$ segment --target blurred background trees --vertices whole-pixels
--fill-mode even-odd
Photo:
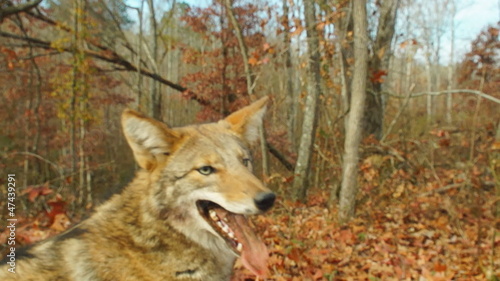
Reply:
[[[204,2],[171,0],[141,0],[133,1],[103,0],[39,1],[1,0],[0,5],[0,92],[2,130],[0,134],[1,169],[21,174],[22,192],[62,199],[73,213],[92,206],[125,184],[131,176],[134,165],[121,135],[118,120],[124,107],[136,108],[173,126],[217,120],[264,94],[273,99],[265,124],[267,134],[262,151],[256,153],[257,171],[284,198],[292,198],[307,202],[308,191],[325,191],[332,209],[336,206],[338,195],[350,189],[355,191],[349,204],[353,211],[356,197],[370,196],[369,189],[363,188],[364,181],[355,175],[351,184],[341,185],[348,146],[361,156],[352,159],[355,168],[374,155],[391,159],[391,171],[416,169],[408,158],[409,153],[420,150],[419,166],[460,165],[468,167],[483,157],[477,145],[484,142],[484,132],[500,135],[499,122],[500,75],[499,70],[499,24],[491,22],[470,42],[470,47],[456,46],[457,28],[456,14],[468,6],[460,1],[434,0],[424,5],[419,1],[391,0],[366,2],[366,36],[360,44],[367,55],[367,69],[361,82],[366,89],[361,92],[367,98],[358,123],[349,120],[360,97],[354,93],[357,61],[363,58],[356,55],[356,10],[352,1],[284,1],[208,0]],[[452,162],[441,159],[435,149],[447,145],[453,147],[458,155]],[[463,140],[461,144],[429,141],[434,136],[446,136],[459,133]],[[362,133],[361,147],[344,136],[355,125]],[[47,205],[33,197],[23,199],[24,208],[47,209]],[[261,169],[262,152],[270,154],[268,171]]]

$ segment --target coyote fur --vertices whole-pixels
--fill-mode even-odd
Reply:
[[[267,272],[267,250],[265,244],[256,236],[246,216],[259,214],[271,208],[275,200],[275,194],[263,185],[252,173],[252,164],[249,147],[258,140],[258,131],[265,112],[267,96],[235,112],[219,122],[174,128],[132,110],[125,110],[121,120],[124,133],[140,169],[130,184],[121,192],[97,208],[94,214],[66,232],[36,244],[26,249],[17,251],[15,273],[9,272],[5,260],[0,265],[0,280],[108,281],[133,280],[189,280],[218,281],[230,279],[236,257],[240,257],[244,266],[257,275],[264,276]]]

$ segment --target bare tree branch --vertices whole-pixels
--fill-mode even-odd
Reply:
[[[202,98],[200,96],[181,85],[174,83],[147,69],[135,65],[115,52],[103,46],[99,46],[102,52],[86,49],[82,51],[85,54],[94,58],[116,65],[123,67],[125,70],[138,72],[174,89],[183,93],[184,96],[192,100],[196,101],[201,105],[212,108],[213,106],[209,101]],[[32,43],[34,47],[50,50],[57,50],[65,52],[74,52],[73,48],[65,47],[58,47],[52,46],[51,42],[41,40],[36,38],[26,37],[0,31],[0,37],[2,37],[14,39]]]
[[[273,145],[266,141],[266,145],[268,149],[268,150],[284,167],[289,171],[293,172],[294,168],[294,164],[290,163],[283,154],[280,153]]]
[[[432,92],[423,92],[411,94],[411,98],[430,95],[431,96],[438,96],[444,94],[452,94],[463,93],[474,94],[491,101],[500,104],[500,99],[497,98],[477,90],[463,89],[455,89],[453,90],[447,90]],[[386,95],[397,98],[406,98],[409,96],[403,96],[397,95],[387,92],[385,92]]]
[[[5,17],[9,16],[23,12],[25,12],[35,7],[43,1],[41,0],[35,0],[26,2],[26,3],[15,5],[10,1],[8,0],[3,0],[5,1],[0,1],[0,23]]]
[[[106,46],[100,44],[93,40],[85,40],[92,49],[87,48],[81,51],[86,55],[111,64],[114,70],[119,71],[124,71],[137,72],[141,74],[181,92],[184,97],[195,101],[201,105],[217,111],[212,103],[198,94],[181,85],[172,82],[146,68],[140,66],[147,63],[142,61],[139,65],[134,64],[113,50]],[[0,30],[0,37],[13,39],[25,44],[17,44],[18,47],[30,47],[54,51],[48,54],[38,54],[35,56],[53,55],[65,52],[70,53],[74,52],[74,48],[69,46],[54,46],[51,41],[45,41],[37,38],[9,33]],[[71,28],[50,18],[39,12],[33,12],[26,8],[26,14],[36,19],[40,20],[68,33],[74,32]],[[292,172],[294,165],[287,160],[274,146],[266,142],[267,147],[270,153],[287,169]],[[133,53],[137,53],[126,41],[124,46]],[[0,6],[0,15],[5,10],[4,6]],[[37,0],[29,3],[39,3],[43,0]],[[0,0],[0,4],[3,4],[2,0]],[[102,70],[105,71],[113,71],[111,70]]]

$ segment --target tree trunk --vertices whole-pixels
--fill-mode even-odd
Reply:
[[[81,64],[82,54],[80,51],[82,30],[81,32],[82,21],[81,17],[83,13],[82,10],[82,4],[81,0],[75,0],[73,9],[74,17],[74,27],[73,42],[72,42],[74,50],[73,49],[72,82],[71,89],[69,118],[70,122],[70,141],[71,171],[70,169],[71,178],[74,178],[76,171],[77,164],[76,157],[77,159],[76,138],[77,124],[76,120],[77,116],[77,104],[79,100],[80,81],[79,81],[81,74]],[[78,188],[79,198],[83,198],[83,190]],[[75,187],[79,187],[74,184]]]
[[[350,106],[350,101],[351,97],[350,88],[352,77],[348,76],[349,65],[348,61],[353,60],[352,47],[352,40],[349,38],[353,31],[352,12],[352,2],[348,1],[342,9],[346,11],[344,16],[339,18],[336,24],[337,35],[339,39],[336,46],[339,50],[339,62],[341,83],[342,87],[341,89],[342,111],[345,116],[344,121],[344,129],[346,129],[348,125],[348,114]],[[334,193],[333,196],[337,196]]]
[[[365,112],[362,123],[364,132],[362,136],[367,136],[372,134],[378,139],[382,138],[384,110],[385,104],[382,97],[382,77],[376,79],[383,73],[387,73],[389,65],[389,59],[391,55],[391,44],[395,29],[395,22],[399,0],[384,0],[381,5],[376,38],[373,47],[373,53],[369,63],[370,79],[369,89],[366,98]]]
[[[429,52],[427,55],[427,64],[426,68],[427,80],[427,91],[432,93],[433,89],[433,84],[432,67],[433,69],[431,55]],[[429,94],[426,98],[426,103],[427,119],[426,117],[427,126],[430,126],[433,119],[433,115],[434,113],[433,108],[433,104],[434,96],[430,95]]]
[[[308,180],[310,172],[310,165],[316,125],[317,115],[317,101],[321,91],[320,61],[318,33],[316,27],[316,19],[314,3],[311,1],[304,1],[304,7],[307,36],[309,61],[308,66],[308,76],[307,95],[304,113],[304,118],[302,126],[302,134],[298,153],[298,157],[294,173],[295,177],[293,183],[294,199],[305,200],[308,186]]]
[[[247,92],[251,99],[254,99],[253,91],[254,85],[254,80],[252,72],[249,64],[248,53],[248,49],[246,43],[245,45],[243,34],[240,26],[234,14],[232,6],[231,0],[225,0],[225,4],[227,11],[228,16],[235,30],[237,39],[239,44],[240,50],[243,60],[246,78],[247,84]],[[269,168],[266,144],[264,131],[262,123],[259,128],[260,143],[262,159],[262,174],[265,180],[269,175]]]
[[[33,1],[29,1],[25,3],[21,4],[14,5],[8,6],[10,5],[4,5],[3,0],[2,2],[2,6],[0,6],[0,22],[2,22],[5,17],[9,16],[23,12],[25,12],[35,7],[43,1],[41,0],[35,0]]]
[[[293,80],[294,72],[292,67],[291,42],[290,32],[289,17],[289,11],[288,0],[282,0],[283,13],[283,17],[282,21],[284,38],[284,48],[286,80],[286,86],[285,90],[286,96],[285,100],[286,100],[288,124],[288,139],[291,145],[293,152],[296,152],[297,148],[296,139],[295,135],[297,127],[298,99],[293,86]]]
[[[153,0],[148,0],[149,11],[150,17],[151,33],[152,37],[152,56],[151,62],[155,74],[159,75],[158,67],[156,64],[158,61],[158,33],[156,17],[154,5]],[[159,93],[159,82],[153,79],[152,78],[151,83],[149,106],[149,115],[156,119],[162,120],[161,111],[161,96]]]
[[[451,4],[451,22],[450,26],[451,32],[450,45],[451,43],[450,52],[450,59],[448,67],[448,88],[447,86],[448,92],[454,88],[454,54],[455,48],[454,44],[455,36],[455,22],[456,10],[454,1],[451,1],[450,6]],[[452,98],[453,94],[447,94],[446,97],[446,121],[448,125],[452,125],[452,106],[453,102]]]
[[[343,160],[342,182],[340,194],[339,219],[342,222],[346,222],[354,215],[355,205],[355,200],[357,192],[358,163],[359,155],[359,146],[362,136],[362,120],[365,106],[367,73],[368,63],[368,44],[366,2],[362,0],[353,0],[354,39],[354,61],[353,77],[351,85],[351,99],[349,117],[349,126],[346,128],[345,149]]]
[[[141,64],[143,51],[142,46],[144,35],[143,28],[144,0],[142,0],[141,3],[140,8],[137,8],[138,17],[139,21],[139,35],[137,39],[137,48],[138,48],[136,65],[140,66]],[[147,112],[147,100],[143,94],[143,76],[140,72],[139,67],[136,72],[137,76],[137,80],[136,85],[137,85],[138,105],[138,109],[144,112]]]

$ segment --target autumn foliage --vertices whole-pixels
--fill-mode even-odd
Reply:
[[[398,114],[404,103],[389,96],[385,109],[384,129],[397,116],[395,126],[382,144],[371,135],[365,139],[361,148],[359,187],[355,219],[341,226],[337,220],[337,195],[341,174],[344,112],[340,110],[342,86],[332,25],[345,14],[322,6],[319,24],[322,62],[321,71],[325,92],[320,98],[320,107],[308,197],[301,203],[291,200],[293,175],[281,162],[271,157],[271,174],[263,180],[280,196],[272,211],[254,219],[253,223],[268,246],[270,254],[268,280],[500,280],[500,125],[499,104],[461,92],[454,96],[453,112],[454,123],[446,124],[439,114],[432,123],[427,123],[423,102],[417,99],[408,111]],[[0,171],[18,175],[17,244],[27,245],[57,234],[77,223],[97,205],[127,184],[134,172],[133,157],[120,132],[118,118],[124,107],[135,107],[148,95],[153,79],[165,82],[164,70],[154,73],[146,51],[114,39],[119,28],[112,28],[110,22],[116,20],[127,22],[122,15],[112,19],[102,6],[80,19],[81,34],[73,30],[69,21],[54,23],[26,14],[0,22],[0,32],[47,41],[47,46],[36,40],[18,41],[13,36],[0,38],[0,123]],[[165,57],[171,56],[170,70],[175,69],[179,85],[189,90],[174,93],[164,84],[160,90],[164,104],[163,119],[173,125],[216,120],[251,102],[238,42],[221,1],[215,0],[207,7],[181,5],[162,28],[179,28],[181,34],[161,37]],[[305,27],[296,12],[286,24],[274,11],[274,4],[258,5],[250,1],[234,1],[235,13],[244,33],[249,52],[249,63],[257,80],[254,92],[272,97],[265,123],[268,143],[272,144],[291,165],[295,163],[296,151],[287,137],[288,93],[284,91],[285,62],[280,56],[288,49],[302,46]],[[485,28],[472,42],[470,50],[455,67],[459,88],[479,91],[496,99],[500,99],[500,28],[499,24]],[[299,110],[305,105],[305,50],[296,49],[293,81]],[[369,81],[376,84],[402,85],[392,69],[379,69],[369,73]],[[417,75],[411,78],[419,91],[427,81],[421,73],[425,67],[417,59],[413,66]],[[4,221],[6,214],[6,184],[4,175],[0,180],[0,219]],[[237,261],[234,281],[257,280]],[[0,252],[2,257],[7,245],[8,231],[0,223]],[[419,46],[420,42],[411,38],[399,44],[401,49]],[[57,7],[40,7],[44,15],[57,17]],[[294,44],[290,47],[281,43],[284,32],[289,32]],[[122,27],[124,36],[136,39],[136,30]],[[256,174],[261,175],[260,152],[255,152]],[[140,44],[145,45],[150,38],[145,35]],[[404,90],[397,94],[403,98],[407,94]]]

